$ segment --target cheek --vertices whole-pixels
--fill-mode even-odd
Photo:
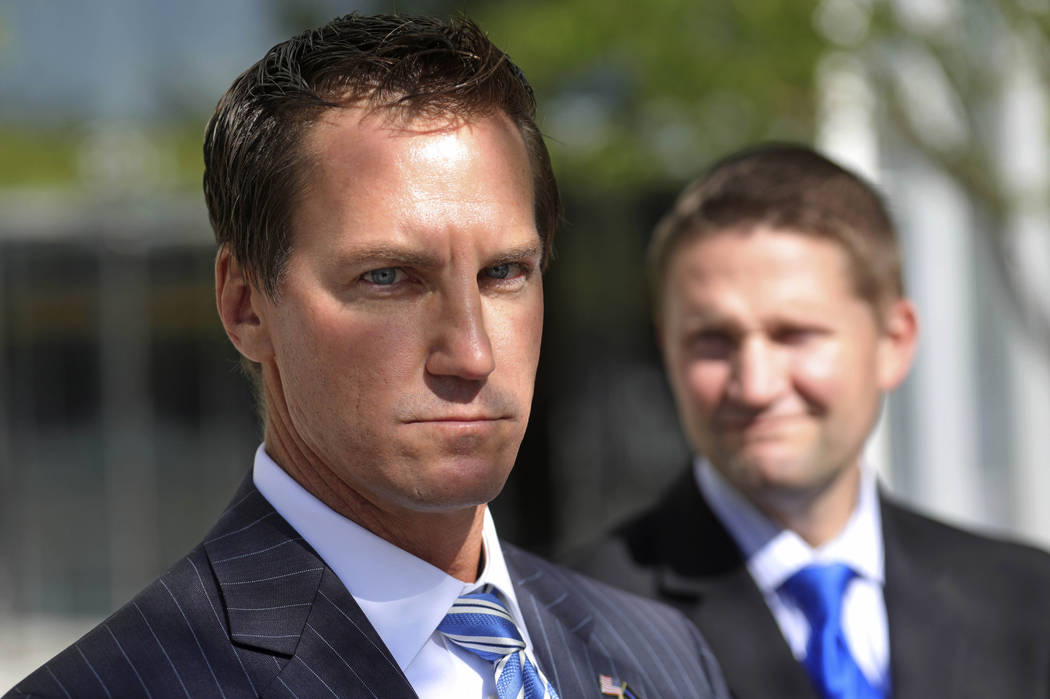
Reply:
[[[323,384],[323,388],[332,389],[351,383],[358,385],[374,380],[381,381],[408,372],[413,356],[411,349],[418,340],[420,324],[412,321],[409,314],[393,314],[389,317],[368,313],[353,313],[333,307],[322,309],[314,309],[301,315],[298,323],[289,328],[296,356],[295,361],[301,371],[309,372],[298,377],[303,382]]]
[[[690,410],[701,415],[708,415],[714,412],[724,396],[729,377],[729,370],[725,363],[705,361],[685,360],[678,373],[680,386],[678,390],[683,394],[678,398],[688,400]]]
[[[515,304],[493,304],[486,324],[498,367],[501,363],[507,368],[513,371],[527,371],[530,375],[534,373],[539,359],[543,325],[543,310],[542,295],[537,291],[536,295],[529,299],[527,303]]]
[[[793,367],[793,372],[799,382],[817,387],[838,382],[839,376],[843,371],[841,351],[835,345],[828,345],[807,352],[801,353],[794,358]]]
[[[811,401],[826,405],[836,400],[846,400],[852,402],[856,394],[873,379],[873,364],[864,357],[850,352],[848,347],[836,344],[831,344],[797,356],[793,366],[793,375],[796,389]]]

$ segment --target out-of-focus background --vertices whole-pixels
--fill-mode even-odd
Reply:
[[[505,537],[545,553],[568,547],[652,500],[687,461],[650,333],[640,262],[649,231],[684,183],[728,150],[766,139],[807,141],[874,180],[889,198],[903,234],[907,281],[922,315],[922,348],[913,375],[891,399],[869,453],[892,492],[952,521],[1050,546],[1050,116],[1048,112],[1049,0],[649,0],[643,4],[602,0],[338,2],[331,0],[94,0],[89,3],[15,0],[0,5],[0,692],[95,623],[197,542],[249,468],[260,436],[249,391],[214,313],[212,283],[213,244],[200,189],[202,132],[213,105],[231,80],[279,40],[349,10],[471,15],[520,64],[533,83],[568,209],[547,283],[547,325],[533,418],[515,473],[493,510]]]

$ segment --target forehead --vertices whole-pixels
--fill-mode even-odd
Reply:
[[[304,143],[308,158],[300,200],[292,213],[296,247],[318,229],[354,231],[356,235],[386,236],[409,229],[498,224],[501,229],[535,229],[531,173],[522,137],[509,118],[500,113],[468,120],[446,117],[407,120],[390,111],[351,107],[328,110],[309,131]]]
[[[851,279],[849,257],[844,248],[835,241],[794,231],[759,227],[745,230],[729,230],[685,239],[671,252],[662,286],[662,307],[725,307],[745,304],[751,309],[787,311],[808,309],[830,311],[838,304],[862,301],[857,294]]]
[[[463,160],[481,154],[495,168],[508,166],[523,173],[529,173],[527,157],[521,133],[502,111],[467,119],[451,114],[432,116],[409,117],[394,108],[351,106],[325,110],[308,130],[304,140],[304,148],[314,167],[332,175],[348,166],[354,170],[349,174],[355,179],[372,177],[385,171],[408,166],[417,166],[437,172],[462,164]],[[418,176],[422,169],[412,172]]]

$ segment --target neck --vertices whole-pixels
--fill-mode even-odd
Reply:
[[[816,488],[804,491],[780,492],[767,494],[755,503],[765,514],[782,526],[795,532],[812,547],[817,548],[829,542],[842,532],[858,503],[861,475],[859,463],[841,471],[830,481]]]
[[[464,582],[475,582],[480,571],[483,549],[482,535],[485,509],[485,504],[451,510],[423,511],[380,502],[379,498],[371,498],[355,489],[296,437],[284,409],[283,396],[273,396],[268,389],[266,397],[268,407],[264,441],[267,453],[278,465],[305,489],[334,511],[367,529],[381,538]]]

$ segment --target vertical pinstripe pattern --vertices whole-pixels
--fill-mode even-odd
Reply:
[[[409,699],[417,696],[353,598],[304,540],[269,505],[247,478],[227,511],[202,543],[121,609],[16,686],[6,697],[148,698],[339,697],[370,699]],[[506,557],[540,667],[563,699],[599,697],[598,674],[615,675],[645,699],[725,696],[720,675],[697,632],[671,609],[625,595],[507,546]]]
[[[720,671],[700,633],[678,612],[664,605],[639,598],[567,570],[504,543],[504,553],[532,642],[537,661],[562,697],[598,697],[598,675],[610,675],[626,683],[637,696],[646,698],[729,697]]]

